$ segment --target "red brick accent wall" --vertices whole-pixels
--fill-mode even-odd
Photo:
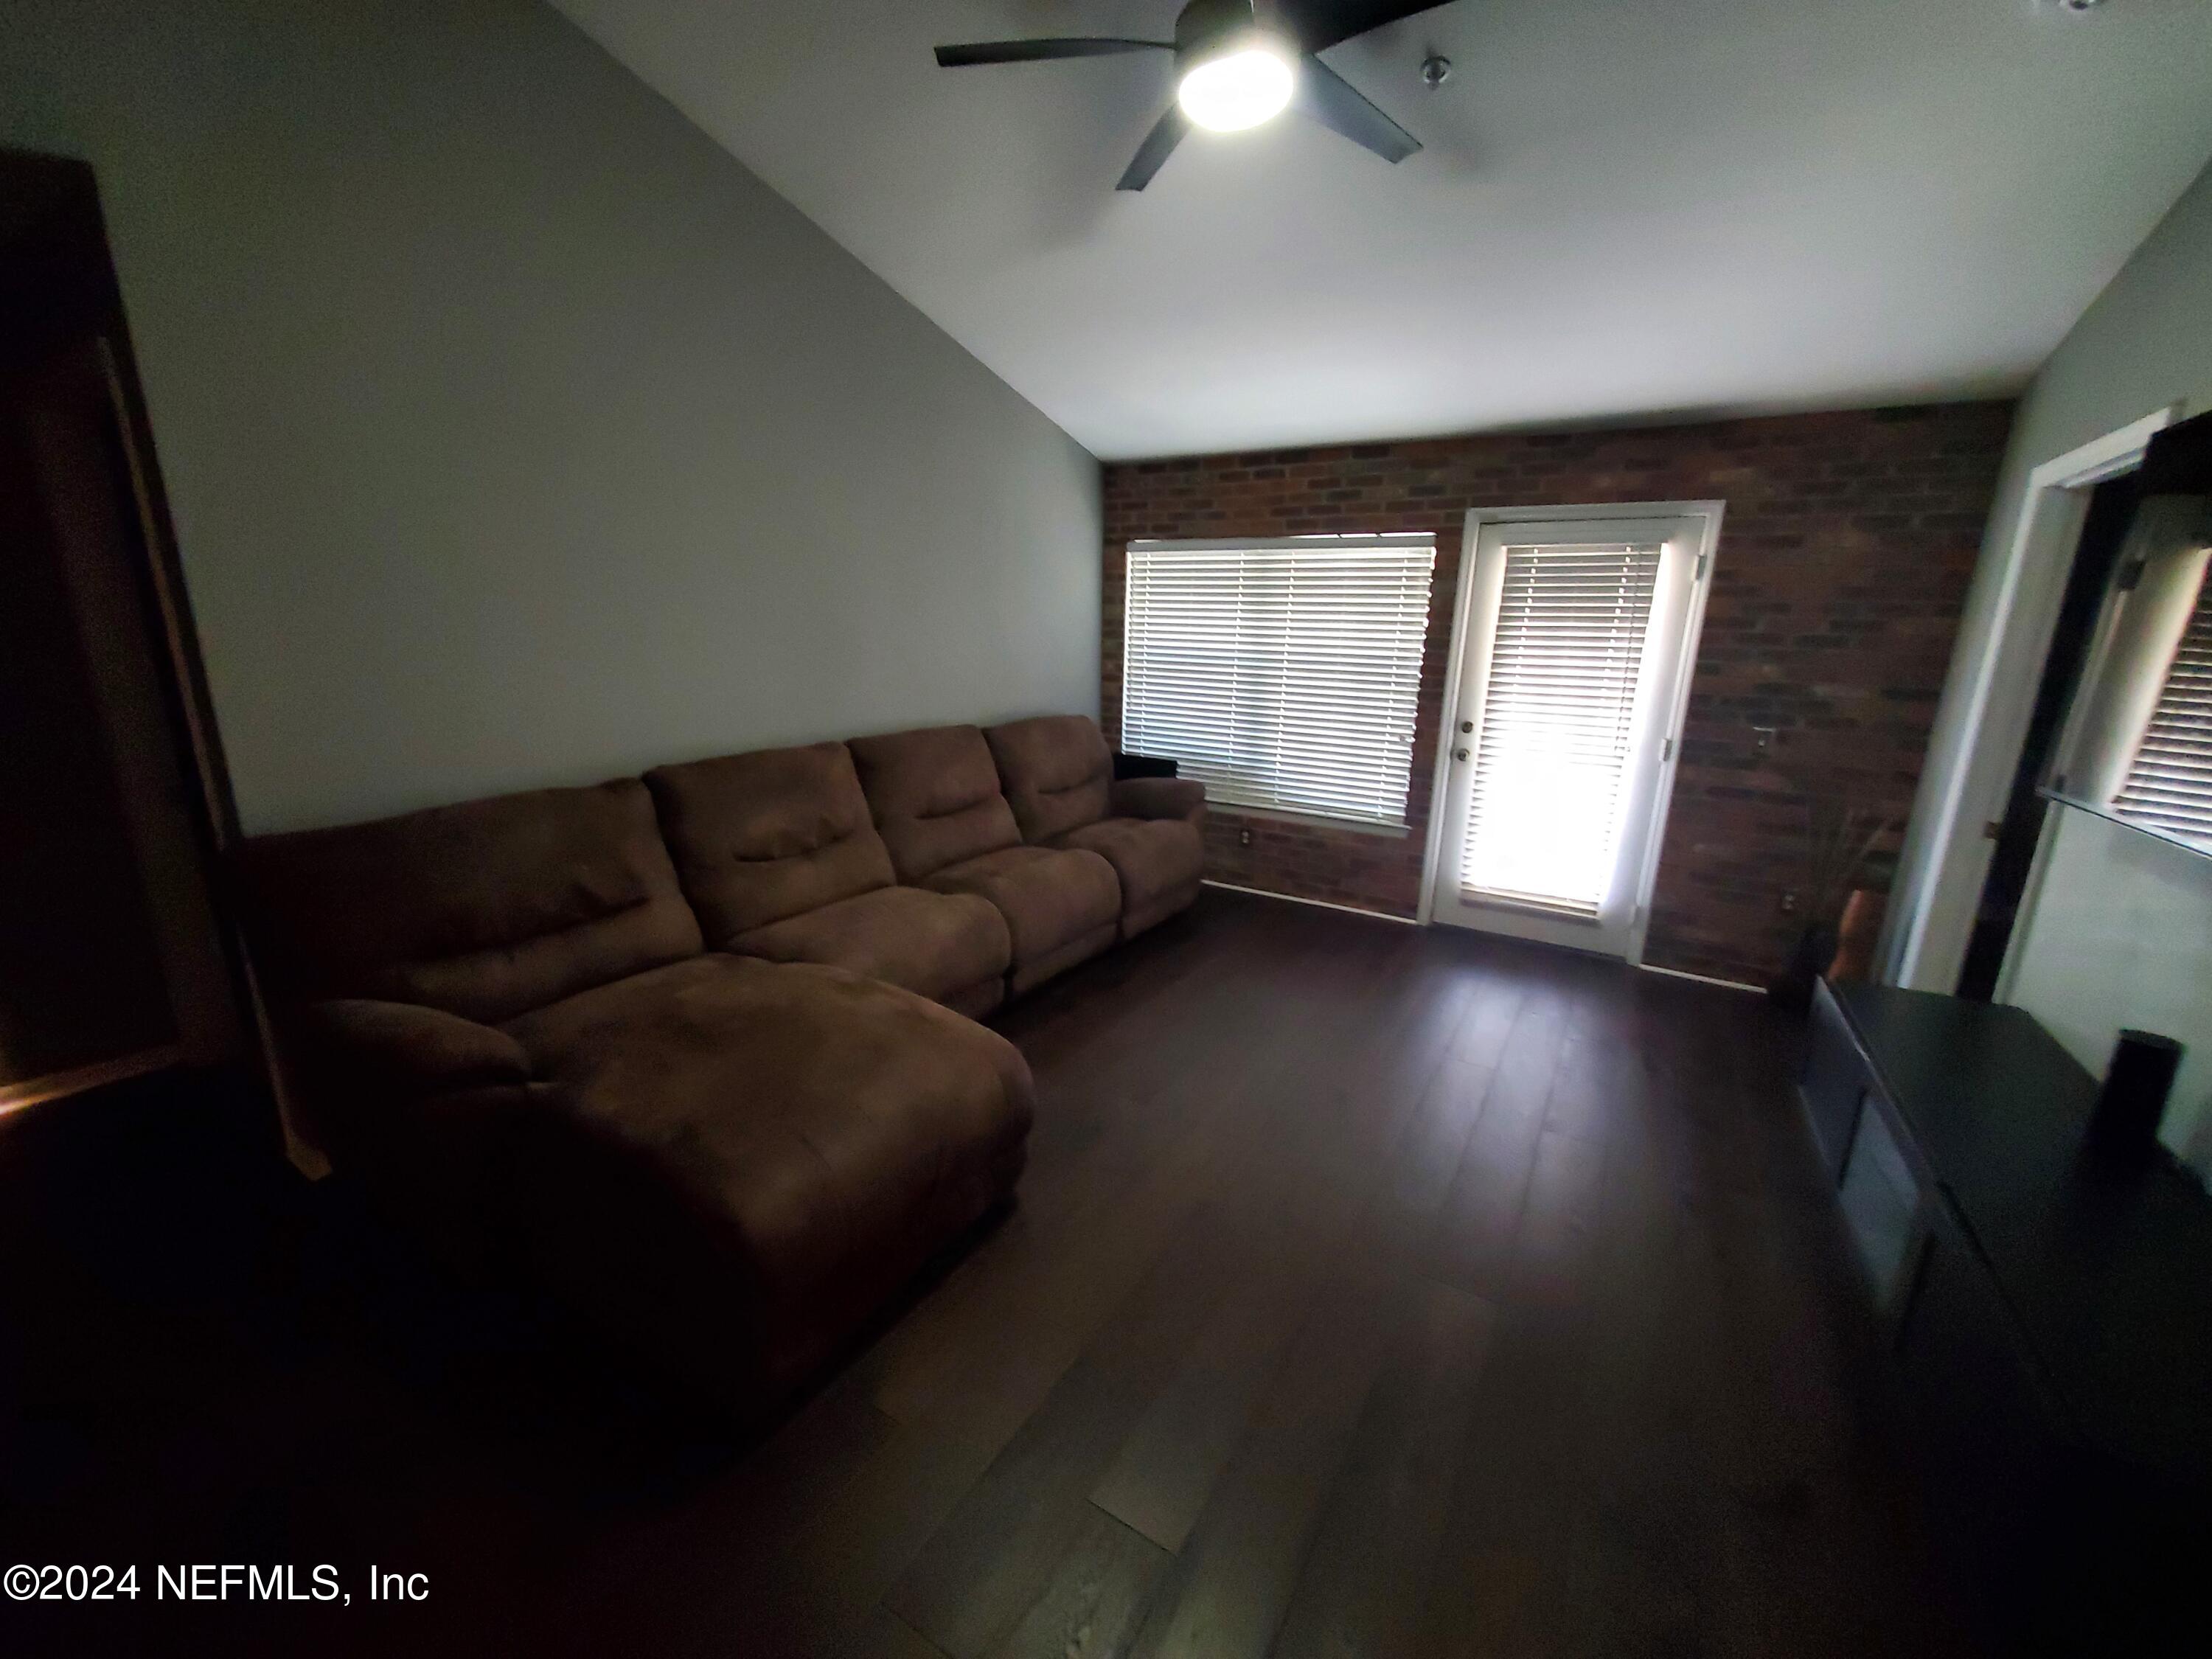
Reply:
[[[1104,471],[1103,713],[1109,737],[1119,725],[1126,545],[1131,539],[1435,531],[1439,551],[1423,667],[1408,835],[1401,839],[1219,810],[1211,815],[1207,872],[1212,878],[1407,916],[1416,910],[1465,514],[1469,508],[1721,499],[1726,505],[1647,939],[1647,960],[1692,971],[1757,981],[1783,963],[1801,923],[1782,909],[1783,893],[1805,889],[1812,813],[1839,791],[1902,822],[1910,805],[2013,414],[2010,403],[1982,402],[1657,428],[1352,445],[1109,465]],[[1762,751],[1753,730],[1763,726],[1780,734]]]

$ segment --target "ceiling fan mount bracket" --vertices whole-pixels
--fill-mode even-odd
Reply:
[[[1261,29],[1249,0],[1190,0],[1177,15],[1174,31],[1176,56],[1179,66],[1212,51],[1226,38]],[[1295,51],[1297,42],[1289,41]]]

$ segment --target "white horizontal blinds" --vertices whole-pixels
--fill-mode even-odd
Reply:
[[[1484,689],[1460,872],[1462,890],[1470,897],[1498,897],[1595,917],[1610,883],[1619,840],[1638,678],[1662,549],[1655,545],[1579,544],[1507,547],[1499,610]]]
[[[1312,543],[1246,545],[1135,544],[1128,553],[1121,742],[1127,750],[1176,758],[1183,775],[1204,781],[1211,800],[1394,825],[1403,824],[1434,551],[1432,538],[1316,538]]]
[[[2114,799],[2113,811],[2121,817],[2212,848],[2212,578],[2203,583],[2140,746],[2123,786]]]

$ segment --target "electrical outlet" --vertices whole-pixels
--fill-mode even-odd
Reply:
[[[1238,834],[1238,843],[1240,847],[1248,848],[1252,845],[1252,830],[1248,827],[1240,829]]]
[[[1798,894],[1793,890],[1785,890],[1780,894],[1779,905],[1782,915],[1794,916],[1799,913],[1800,902]]]

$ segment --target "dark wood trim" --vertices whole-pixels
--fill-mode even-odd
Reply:
[[[234,796],[191,612],[191,601],[94,170],[81,160],[0,149],[0,178],[9,187],[0,204],[0,295],[13,324],[0,347],[0,368],[40,373],[39,365],[76,358],[82,365],[89,416],[106,426],[131,499],[117,504],[130,528],[131,580],[150,653],[153,682],[176,762],[184,823],[196,854],[232,1011],[216,1043],[223,1054],[192,1052],[195,1063],[224,1059],[270,1077],[266,1040],[255,1013],[243,939],[224,899],[223,857],[240,834]]]
[[[136,1077],[140,1077],[180,1065],[184,1058],[180,1048],[171,1044],[31,1079],[0,1085],[0,1115]]]
[[[188,740],[211,848],[220,850],[238,836],[235,804],[192,619],[179,550],[117,275],[112,264],[94,170],[79,160],[0,150],[0,171],[37,183],[27,191],[48,203],[45,211],[0,229],[15,247],[37,243],[36,255],[0,273],[0,295],[23,316],[44,313],[52,321],[33,333],[53,348],[82,336],[98,351],[131,483],[144,553],[149,602],[165,638],[176,717]]]
[[[237,841],[240,833],[234,793],[215,716],[167,504],[154,454],[151,430],[120,315],[114,334],[103,334],[96,343],[132,484],[156,614],[160,620],[179,722],[185,730],[200,793],[199,805],[213,851],[221,854]]]

